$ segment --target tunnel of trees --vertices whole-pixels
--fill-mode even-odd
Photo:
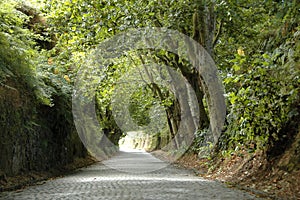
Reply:
[[[300,80],[300,4],[298,0],[281,1],[227,0],[160,0],[146,1],[132,0],[128,1],[120,0],[97,1],[93,0],[44,0],[40,1],[2,0],[0,4],[0,137],[0,182],[5,182],[6,177],[34,170],[47,170],[73,162],[75,158],[85,157],[89,154],[78,137],[73,118],[72,107],[72,96],[77,75],[81,67],[86,66],[92,52],[105,40],[132,29],[150,27],[165,28],[178,31],[191,38],[205,49],[214,61],[223,86],[226,106],[226,116],[223,129],[217,140],[213,140],[210,128],[211,121],[210,114],[215,111],[208,108],[211,98],[202,74],[192,68],[190,63],[173,52],[153,49],[138,49],[122,55],[96,73],[100,80],[94,77],[91,70],[85,80],[98,80],[95,92],[95,107],[97,119],[105,136],[92,141],[103,148],[101,154],[105,157],[116,151],[106,140],[116,145],[129,132],[143,129],[144,133],[133,142],[133,146],[151,151],[159,149],[171,150],[165,147],[173,138],[171,154],[182,153],[179,148],[183,142],[176,135],[179,129],[183,110],[193,116],[197,106],[199,117],[198,121],[192,117],[183,125],[183,129],[194,134],[192,144],[188,146],[188,152],[198,154],[213,166],[217,165],[215,158],[222,160],[239,155],[262,155],[268,164],[276,164],[282,170],[289,172],[300,171],[300,132],[299,128],[300,100],[299,90]],[[116,110],[122,109],[113,105],[114,98],[121,99],[126,96],[128,103],[128,111],[135,125],[121,128],[122,120],[116,121]],[[184,84],[163,85],[164,77],[185,80]],[[186,107],[179,100],[192,95],[191,90],[196,97],[196,101],[190,99]],[[86,133],[100,131],[95,127],[90,126]],[[151,71],[146,66],[150,63],[158,64]],[[125,76],[127,82],[121,85]]]

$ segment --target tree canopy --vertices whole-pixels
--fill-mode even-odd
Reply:
[[[26,7],[26,2],[6,0],[1,2],[0,17],[1,26],[0,31],[1,53],[0,84],[6,86],[6,81],[10,78],[20,79],[35,91],[36,96],[42,104],[53,106],[52,96],[63,94],[70,95],[79,69],[84,65],[92,50],[105,40],[134,28],[153,27],[162,27],[175,30],[192,38],[206,49],[216,63],[225,89],[224,95],[226,99],[227,109],[226,123],[218,143],[220,149],[232,151],[241,148],[248,148],[252,150],[273,148],[278,142],[290,137],[286,130],[296,125],[299,114],[299,63],[300,51],[299,4],[298,0],[282,1],[264,1],[260,2],[251,0],[238,1],[180,0],[129,1],[119,0],[98,1],[76,0],[44,0],[40,8]],[[96,107],[98,120],[108,136],[117,140],[123,134],[113,116],[112,100],[116,87],[123,75],[140,65],[145,65],[150,62],[169,66],[183,77],[192,88],[197,98],[197,102],[188,103],[191,113],[195,104],[199,107],[200,117],[199,123],[193,122],[187,126],[197,128],[196,137],[193,149],[198,150],[207,142],[204,138],[209,137],[209,118],[211,111],[208,104],[210,96],[207,92],[207,86],[198,72],[192,70],[190,63],[173,53],[164,50],[158,51],[149,49],[130,52],[114,60],[103,69],[101,80],[96,90]],[[168,130],[167,137],[173,138],[179,128],[182,108],[175,94],[167,88],[156,84],[148,83],[142,86],[137,86],[135,90],[117,90],[130,96],[129,110],[132,117],[139,126],[146,126],[162,106],[165,111],[165,120]],[[134,78],[146,79],[161,78],[164,74],[137,74]],[[169,71],[164,72],[171,75]]]

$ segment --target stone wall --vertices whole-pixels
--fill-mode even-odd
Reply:
[[[68,111],[69,104],[66,97],[56,97],[54,101],[55,105],[51,107],[39,104],[25,86],[21,86],[11,81],[4,86],[0,86],[0,164],[0,174],[4,174],[7,176],[12,176],[30,171],[49,171],[53,168],[59,168],[73,161],[77,157],[85,157],[87,153],[80,140],[73,124],[71,110]]]

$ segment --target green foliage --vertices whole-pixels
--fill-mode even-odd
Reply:
[[[11,1],[7,1],[0,2],[0,60],[0,66],[1,64],[0,73],[0,83],[4,84],[7,79],[12,78],[23,78],[29,82],[31,77],[33,77],[33,71],[34,69],[32,64],[27,60],[34,55],[34,51],[31,48],[33,42],[30,39],[30,32],[27,30],[22,28],[24,21],[28,19],[14,8],[15,4]]]
[[[186,1],[182,0],[178,1],[163,0],[145,1],[134,1],[114,0],[104,1],[68,0],[61,1],[59,0],[44,0],[45,4],[44,10],[48,20],[48,31],[55,34],[57,39],[57,44],[50,54],[55,57],[59,67],[62,72],[70,73],[79,66],[74,59],[74,54],[83,53],[93,48],[106,39],[111,37],[116,34],[131,28],[148,27],[165,27],[178,30],[186,34],[191,34],[190,28],[192,24],[191,19],[195,4],[193,1]]]
[[[132,118],[134,124],[129,125],[125,128],[129,131],[147,128],[147,130],[142,130],[151,134],[155,134],[163,122],[160,121],[161,113],[166,111],[160,109],[164,106],[170,106],[172,101],[173,96],[169,94],[168,88],[161,87],[162,94],[167,97],[161,102],[158,95],[154,94],[152,86],[149,79],[146,74],[143,67],[139,66],[141,64],[141,60],[139,60],[136,52],[130,52],[125,56],[114,59],[113,64],[107,66],[100,70],[101,78],[96,76],[92,77],[93,82],[100,83],[97,86],[96,92],[97,112],[100,125],[105,129],[111,130],[111,132],[116,131],[117,126],[112,115],[113,109],[115,113],[123,113],[127,108],[128,110],[128,116],[118,116],[123,119],[118,123],[127,123],[131,120],[127,118]],[[148,70],[148,75],[153,75],[153,69],[150,73]],[[128,109],[124,104],[121,103],[128,102]],[[145,58],[143,61],[148,62]],[[151,127],[149,125],[151,121]]]
[[[190,149],[190,151],[195,152],[193,153],[197,153],[204,147],[209,145],[207,144],[205,138],[206,140],[206,137],[209,132],[209,130],[208,129],[204,129],[202,130],[198,130],[196,131],[194,136],[195,138],[193,143]]]
[[[297,106],[299,102],[299,74],[300,76],[299,61],[299,30],[300,26],[299,21],[299,12],[294,12],[299,8],[294,4],[282,5],[277,8],[283,12],[277,11],[268,17],[275,20],[272,22],[268,21],[270,27],[276,28],[277,32],[290,30],[283,35],[276,34],[264,41],[265,45],[262,48],[255,50],[258,46],[254,46],[249,45],[246,49],[252,48],[252,51],[246,53],[246,55],[239,50],[235,57],[228,60],[232,69],[228,69],[224,82],[227,92],[227,96],[229,111],[227,118],[227,130],[222,137],[221,144],[224,148],[234,149],[238,146],[244,146],[248,148],[261,149],[265,149],[271,145],[277,140],[286,137],[284,129],[290,121],[299,115]],[[266,35],[273,34],[274,29],[269,31],[264,31],[254,37],[258,39],[262,38]],[[282,22],[276,17],[284,15]],[[262,24],[257,24],[258,28]],[[263,49],[265,53],[260,53]]]
[[[228,111],[226,131],[221,138],[220,143],[224,148],[234,149],[236,145],[254,148],[265,148],[277,139],[285,137],[283,131],[289,121],[298,116],[297,109],[297,103],[299,103],[299,59],[300,55],[299,32],[299,4],[297,0],[289,1],[260,1],[246,0],[237,2],[233,0],[225,1],[187,1],[183,0],[175,1],[171,0],[137,1],[110,0],[106,1],[68,0],[45,0],[44,12],[48,15],[49,31],[55,33],[57,40],[57,45],[49,54],[54,60],[54,65],[48,66],[58,70],[63,75],[68,75],[72,82],[80,63],[84,63],[88,51],[106,39],[120,32],[133,28],[149,26],[167,27],[192,36],[192,16],[196,8],[203,5],[215,3],[216,21],[221,34],[217,38],[215,50],[216,60],[223,77],[223,82],[226,89]],[[171,66],[175,69],[187,74],[183,61],[178,60],[167,52],[159,52],[139,52],[134,55],[128,55],[113,61],[111,65],[104,69],[101,74],[105,74],[97,88],[96,97],[99,121],[102,126],[115,131],[116,124],[113,119],[111,100],[115,87],[124,73],[142,63],[141,56],[146,63],[150,60],[160,64]],[[130,111],[134,119],[141,125],[147,125],[150,119],[149,108],[152,104],[154,99],[149,92],[140,87],[131,97]],[[56,88],[64,87],[59,77],[46,70],[44,81]],[[172,96],[161,88],[164,95],[164,106],[170,108],[174,102]],[[196,138],[196,149],[200,148],[199,144],[203,142],[203,136],[200,131]],[[46,89],[45,96],[50,96],[56,90],[51,86]]]
[[[66,0],[62,1],[54,0],[44,0],[45,4],[44,11],[47,17],[48,31],[55,34],[57,41],[56,47],[49,52],[49,56],[53,57],[56,68],[60,73],[68,75],[72,82],[80,65],[85,62],[84,58],[88,52],[104,40],[130,28],[136,28],[149,26],[160,27],[165,27],[178,30],[191,36],[192,16],[197,4],[193,1],[187,1],[183,0],[175,1],[166,0],[160,1],[156,0],[152,1],[134,1],[112,0],[106,1]],[[105,75],[97,87],[96,98],[99,123],[104,127],[111,129],[111,132],[118,131],[112,116],[112,110],[111,99],[115,86],[118,82],[120,77],[129,69],[141,64],[139,54],[147,57],[145,52],[140,52],[131,58],[129,55],[126,59],[131,59],[133,62],[126,61],[122,64],[118,64],[119,61],[114,60],[110,66],[100,73]],[[145,94],[141,92],[132,98],[131,107],[132,114],[139,124],[147,124],[151,118],[155,118],[157,115],[149,116],[147,113],[153,99],[148,91],[145,99],[141,97]],[[164,95],[164,99],[160,99],[163,105],[171,109],[173,103],[173,99],[171,94],[162,89]],[[92,80],[96,83],[100,79],[90,76],[86,79]],[[165,64],[172,66],[173,58],[171,58]],[[167,52],[162,53],[168,58]],[[150,58],[143,58],[147,62]],[[145,105],[141,103],[142,99]]]
[[[37,51],[36,44],[34,41],[36,38],[36,34],[25,28],[25,24],[29,19],[29,17],[16,9],[18,3],[13,0],[5,0],[0,3],[0,55],[0,84],[5,87],[10,87],[5,83],[9,80],[16,80],[25,86],[28,90],[32,90],[38,102],[51,106],[53,105],[52,96],[56,95],[65,94],[70,95],[71,89],[68,83],[59,75],[53,73],[55,66],[48,64],[45,52]]]
[[[135,123],[140,126],[147,126],[150,122],[151,121],[150,117],[150,113],[149,111],[152,105],[151,100],[153,101],[151,94],[151,91],[147,90],[147,88],[139,88],[132,94],[131,95],[129,107],[129,112]]]

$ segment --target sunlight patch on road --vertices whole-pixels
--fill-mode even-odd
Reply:
[[[146,151],[142,149],[134,149],[123,146],[120,146],[119,151],[129,153],[145,153]]]

